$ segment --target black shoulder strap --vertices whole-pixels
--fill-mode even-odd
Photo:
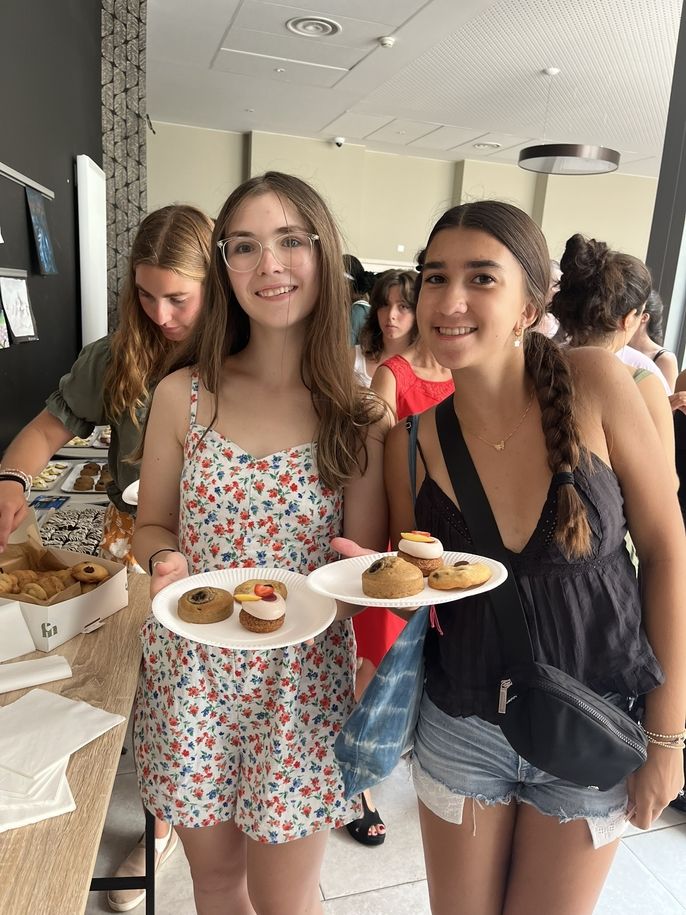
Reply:
[[[498,560],[506,567],[508,574],[507,581],[487,594],[495,611],[505,659],[510,664],[533,660],[533,651],[528,626],[515,580],[511,568],[507,551],[503,544],[489,503],[463,437],[451,395],[436,407],[436,425],[444,459],[459,506],[477,552]]]
[[[414,507],[416,500],[416,483],[417,461],[417,446],[418,426],[419,416],[415,414],[410,416],[406,420],[406,427],[409,433],[408,442],[408,468],[410,481],[412,501]]]

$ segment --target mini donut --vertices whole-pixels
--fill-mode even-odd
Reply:
[[[19,593],[13,591],[17,587],[18,581],[16,575],[12,575],[7,573],[0,573],[0,593]]]
[[[191,623],[213,623],[222,621],[230,617],[233,611],[233,598],[231,594],[223,589],[207,587],[199,587],[184,593],[178,600],[178,614],[181,620]]]
[[[485,563],[480,562],[470,563],[463,560],[451,566],[447,566],[430,573],[428,580],[429,587],[439,590],[466,589],[482,585],[491,578],[491,571]]]
[[[255,587],[258,585],[271,586],[275,592],[279,594],[285,600],[288,595],[287,587],[283,582],[269,579],[247,579],[234,589],[234,595],[247,594],[255,593]]]
[[[25,587],[23,593],[37,600],[46,601],[48,600],[48,596],[45,590],[41,586],[34,582],[30,582]]]
[[[96,563],[90,562],[81,562],[71,567],[70,572],[73,578],[82,582],[99,584],[109,577],[109,573],[105,567]]]
[[[94,481],[93,477],[85,476],[79,476],[74,483],[73,487],[75,491],[90,491],[93,487]]]
[[[81,470],[81,474],[87,473],[90,475],[99,474],[101,469],[101,465],[95,462],[88,462],[83,465]]]
[[[107,483],[101,480],[99,480],[99,481],[95,483],[94,490],[97,492],[102,492],[106,491],[107,487]]]
[[[416,594],[423,590],[424,584],[424,579],[421,571],[414,565],[397,556],[384,556],[371,564],[362,574],[362,592],[369,597],[391,599],[408,597]]]

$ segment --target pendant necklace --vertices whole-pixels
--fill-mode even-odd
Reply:
[[[504,451],[506,444],[522,425],[527,416],[533,402],[534,396],[533,388],[528,403],[523,413],[515,427],[505,436],[497,442],[492,442],[475,432],[469,430],[465,430],[478,439],[491,447],[498,452]]]

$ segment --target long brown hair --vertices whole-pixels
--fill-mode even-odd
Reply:
[[[377,359],[383,351],[383,333],[378,321],[378,310],[386,305],[390,290],[394,287],[398,287],[403,300],[416,312],[415,286],[416,280],[416,274],[396,269],[390,269],[378,275],[371,291],[369,314],[359,336],[359,342],[363,353],[366,357]],[[414,342],[418,334],[416,319],[410,334],[410,343]]]
[[[526,371],[532,378],[540,408],[549,466],[553,473],[575,470],[582,458],[587,459],[587,453],[582,444],[575,412],[575,395],[572,375],[568,360],[560,347],[540,333],[531,332],[524,335],[524,350]],[[441,230],[452,228],[468,228],[485,232],[508,248],[523,269],[527,294],[536,312],[535,325],[544,313],[550,273],[548,248],[541,230],[527,214],[512,205],[497,201],[485,200],[461,205],[448,210],[433,227],[426,248],[419,257],[420,269],[432,239]],[[585,505],[572,483],[558,486],[557,520],[555,538],[560,549],[571,559],[586,556],[590,551],[590,529]]]
[[[342,268],[342,252],[338,228],[325,202],[313,188],[297,177],[270,171],[245,182],[232,192],[218,215],[212,240],[211,260],[207,283],[203,320],[197,324],[191,339],[169,369],[197,365],[203,385],[215,398],[215,410],[210,427],[217,418],[216,399],[225,358],[244,349],[250,339],[250,323],[231,286],[229,273],[217,244],[225,235],[228,226],[237,210],[247,199],[271,192],[298,211],[309,231],[318,236],[314,251],[319,267],[319,295],[317,304],[307,320],[301,363],[301,378],[311,393],[312,403],[319,421],[317,436],[317,467],[324,486],[336,489],[366,468],[366,436],[369,425],[381,416],[382,409],[376,398],[360,389],[351,370],[349,351],[348,289]]]
[[[200,210],[188,205],[170,205],[152,212],[141,223],[131,249],[128,272],[119,302],[119,322],[117,330],[111,335],[111,357],[104,377],[104,399],[106,414],[111,421],[116,421],[127,412],[135,425],[139,426],[138,412],[146,407],[151,387],[160,379],[170,353],[177,344],[167,340],[157,325],[149,319],[141,306],[135,283],[135,272],[138,265],[146,264],[171,270],[191,280],[205,282],[210,260],[210,244],[213,228],[212,220]]]

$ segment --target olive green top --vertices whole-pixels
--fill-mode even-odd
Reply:
[[[104,390],[104,378],[111,352],[110,337],[104,337],[84,347],[69,372],[61,378],[58,389],[46,401],[46,409],[64,424],[75,436],[88,437],[96,425],[110,424],[112,432],[107,461],[114,480],[108,485],[107,494],[117,509],[135,515],[135,507],[123,502],[121,496],[124,489],[139,478],[140,467],[123,459],[138,447],[148,406],[139,412],[140,427],[136,427],[127,410],[115,423],[106,416],[103,396]]]

